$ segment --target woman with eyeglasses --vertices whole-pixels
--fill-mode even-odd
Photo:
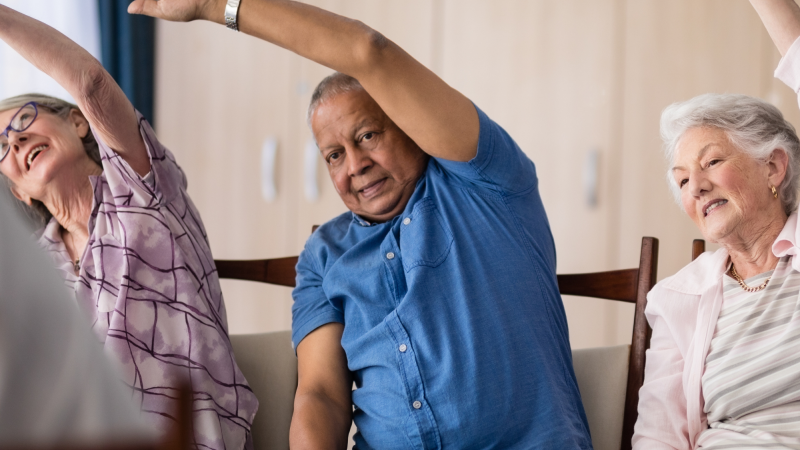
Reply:
[[[186,193],[186,178],[170,152],[160,144],[146,119],[139,114],[100,63],[79,46],[49,26],[0,5],[0,39],[54,79],[76,99],[77,106],[56,98],[34,94],[15,97],[0,101],[0,172],[22,207],[39,219],[44,227],[40,241],[55,261],[108,355],[117,362],[124,382],[131,388],[131,395],[151,427],[165,434],[174,424],[176,388],[189,381],[193,392],[193,442],[202,448],[239,449],[252,446],[249,429],[259,404],[235,362],[227,332],[226,312],[214,263],[200,216]]]

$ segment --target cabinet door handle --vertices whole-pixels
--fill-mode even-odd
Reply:
[[[319,155],[319,150],[313,138],[310,138],[306,143],[304,151],[304,188],[306,200],[310,202],[316,202],[319,197],[319,189],[317,179],[317,171]]]
[[[268,202],[274,201],[277,195],[275,181],[275,163],[277,148],[277,139],[272,136],[266,138],[262,146],[261,153],[261,189],[262,197]]]

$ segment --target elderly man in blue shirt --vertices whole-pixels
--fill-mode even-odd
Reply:
[[[556,281],[554,243],[539,194],[535,167],[507,133],[462,95],[388,39],[360,23],[299,2],[272,0],[136,0],[129,10],[171,20],[205,19],[232,26],[338,71],[318,85],[309,108],[309,122],[334,186],[350,211],[321,226],[309,239],[299,259],[293,310],[293,341],[298,355],[299,377],[291,435],[292,448],[345,448],[352,417],[358,429],[355,439],[357,448],[399,449],[416,448],[591,449],[588,427],[572,367],[566,318]]]

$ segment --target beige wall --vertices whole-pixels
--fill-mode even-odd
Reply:
[[[558,249],[559,272],[601,271],[636,266],[641,236],[648,235],[660,238],[659,279],[672,274],[689,261],[691,239],[701,236],[672,200],[663,177],[667,166],[661,155],[657,128],[660,111],[668,104],[705,92],[738,92],[762,97],[778,105],[796,125],[800,119],[794,94],[771,76],[779,57],[747,0],[500,0],[316,0],[311,3],[360,20],[384,33],[462,92],[508,130],[537,165],[542,194]],[[207,23],[158,23],[156,127],[161,140],[173,151],[189,177],[189,192],[202,213],[216,259],[266,258],[299,254],[313,224],[321,223],[345,211],[319,161],[320,200],[309,203],[303,196],[303,147],[310,135],[305,123],[305,109],[314,85],[331,71],[266,43]],[[288,329],[292,322],[290,289],[223,280],[231,332],[240,333]],[[630,341],[632,308],[591,299],[565,298],[573,347],[608,345]],[[261,198],[259,173],[261,144],[269,135],[278,138],[277,198],[270,204]],[[590,208],[583,199],[582,170],[588,152],[595,150],[600,156],[598,205]]]

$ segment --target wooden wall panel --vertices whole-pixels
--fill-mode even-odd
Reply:
[[[583,272],[631,267],[637,264],[641,237],[647,234],[661,239],[659,279],[672,274],[689,261],[690,241],[700,234],[671,198],[664,178],[667,165],[661,155],[658,125],[661,110],[669,104],[705,92],[736,92],[759,96],[773,102],[798,126],[800,117],[795,94],[771,76],[779,56],[747,0],[634,0],[505,0],[497,3],[480,0],[312,0],[313,4],[361,20],[386,35],[461,91],[505,128],[537,164],[541,193],[549,216],[558,254],[558,272]],[[310,137],[304,115],[313,87],[331,71],[264,42],[211,24],[158,22],[156,128],[160,138],[176,155],[189,179],[189,190],[204,219],[216,258],[262,258],[299,254],[313,224],[320,224],[346,210],[329,180],[321,158],[317,162],[320,199],[310,203],[303,196],[303,147]],[[222,282],[233,333],[288,329],[291,323],[291,290],[235,281]],[[631,325],[632,308],[592,300],[565,298],[573,346],[580,347],[628,342]],[[260,148],[267,136],[278,138],[277,199],[267,203],[260,196]],[[583,165],[589,151],[596,150],[600,159],[597,207],[586,205],[583,189]]]
[[[673,274],[689,262],[692,239],[701,237],[697,228],[674,202],[665,179],[668,164],[662,156],[659,126],[660,113],[668,104],[708,92],[732,92],[764,97],[764,86],[769,86],[773,67],[767,63],[768,39],[759,19],[747,1],[715,0],[703,1],[681,0],[665,2],[655,0],[627,1],[624,73],[623,112],[624,128],[621,167],[621,236],[649,235],[658,237],[661,241],[658,274],[660,279]],[[620,240],[619,258],[622,265],[634,264],[638,257],[633,240]]]
[[[300,58],[261,41],[209,23],[180,24],[158,21],[156,130],[163,143],[173,150],[189,181],[189,192],[202,214],[215,258],[244,259],[296,255],[295,236],[299,234],[294,218],[298,208],[294,173],[299,172],[301,163],[291,155],[286,139],[294,135],[288,115]],[[285,329],[290,325],[290,289],[224,280],[222,284],[232,332],[251,332],[272,329]],[[277,137],[279,143],[276,180],[278,195],[275,201],[268,203],[261,196],[259,173],[262,142],[269,136]]]
[[[403,48],[422,63],[430,66],[433,43],[431,36],[434,28],[432,20],[433,10],[431,2],[427,0],[418,0],[398,2],[377,2],[370,0],[314,0],[309,3],[342,15],[359,20],[380,32]],[[299,201],[297,222],[301,230],[309,230],[312,225],[323,223],[347,211],[335,190],[329,177],[323,160],[319,157],[318,166],[318,183],[320,187],[320,198],[317,202]],[[302,146],[312,136],[306,124],[306,112],[313,89],[324,77],[332,73],[332,70],[307,60],[301,60],[299,67],[298,82],[303,86],[307,87],[302,94],[295,97],[296,107],[300,110],[291,112],[298,125],[296,137],[298,146]],[[301,250],[308,235],[298,235],[294,240]]]
[[[159,137],[175,154],[189,181],[189,192],[202,214],[215,257],[219,259],[252,259],[299,255],[314,223],[319,224],[347,211],[331,184],[321,158],[317,162],[320,197],[316,202],[306,201],[303,190],[304,146],[311,136],[305,121],[305,113],[313,88],[330,70],[262,41],[209,23],[174,23],[159,21],[157,25],[156,126]],[[385,3],[369,1],[319,0],[312,4],[361,20],[379,30],[427,65],[432,53],[433,9],[430,2],[423,0]],[[223,279],[222,286],[226,301],[231,333],[246,333],[289,329],[291,325],[291,289]],[[276,182],[278,198],[268,203],[261,197],[260,182],[261,146],[269,135],[278,139]]]
[[[659,134],[659,119],[662,110],[671,103],[685,100],[706,92],[739,93],[760,97],[777,104],[790,119],[798,117],[795,96],[773,78],[772,73],[777,63],[778,55],[757,15],[748,2],[743,0],[712,0],[701,2],[686,0],[666,2],[649,0],[627,2],[624,76],[625,82],[623,114],[624,122],[621,204],[621,235],[651,235],[661,238],[659,280],[673,274],[690,261],[691,240],[702,237],[696,227],[673,201],[665,179],[668,163],[662,156]],[[620,241],[620,261],[623,265],[635,262],[631,241]]]
[[[469,97],[492,118],[504,127],[536,164],[541,194],[547,211],[557,248],[559,272],[587,272],[616,268],[617,233],[619,158],[621,131],[620,111],[621,25],[623,2],[615,0],[589,2],[581,0],[536,2],[525,0],[497,2],[450,0],[444,6],[442,73],[445,80]],[[564,298],[574,347],[610,344],[615,315],[610,315],[610,303],[591,299]],[[594,208],[586,203],[583,185],[583,167],[590,151],[598,151],[600,161],[598,203]]]

